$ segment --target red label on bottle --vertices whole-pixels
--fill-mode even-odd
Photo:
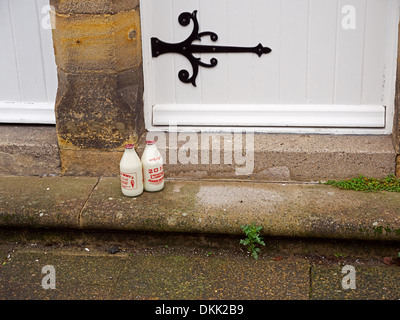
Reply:
[[[120,175],[121,181],[121,185],[123,189],[128,190],[136,190],[137,188],[137,173],[122,173],[121,171]]]
[[[160,184],[162,183],[164,179],[164,175],[163,166],[155,168],[151,169],[148,169],[149,177],[148,182],[151,184],[156,184],[154,185]]]
[[[160,160],[161,159],[161,155],[157,156],[159,157],[156,157],[149,159],[150,162]]]

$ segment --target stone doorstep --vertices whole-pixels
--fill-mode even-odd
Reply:
[[[163,191],[155,193],[145,192],[137,198],[129,198],[121,195],[119,178],[115,177],[91,178],[87,177],[0,177],[0,227],[47,228],[59,229],[65,228],[89,230],[130,231],[242,235],[241,226],[253,223],[263,227],[263,234],[267,236],[396,241],[400,239],[400,193],[381,192],[369,193],[342,190],[322,184],[266,183],[215,181],[167,181]]]
[[[339,180],[357,177],[361,174],[366,176],[382,178],[390,174],[395,174],[396,156],[391,136],[329,135],[283,134],[256,134],[252,135],[242,134],[237,141],[234,133],[177,133],[149,132],[146,138],[157,141],[157,145],[164,157],[166,175],[171,178],[206,179],[248,179],[258,181],[300,181],[305,182],[327,180]],[[145,146],[145,139],[142,139],[138,152],[140,156]],[[246,150],[246,145],[250,146],[250,152]],[[242,153],[233,151],[239,149]],[[189,148],[189,155],[185,152]]]
[[[158,140],[157,144],[164,157],[166,177],[176,179],[225,179],[267,181],[316,182],[331,179],[339,180],[353,178],[362,175],[379,178],[395,173],[396,154],[393,147],[391,136],[343,136],[321,135],[259,134],[254,135],[254,153],[247,152],[245,148],[245,134],[243,138],[243,145],[236,146],[232,134],[178,133],[171,133],[171,139],[177,139],[177,144],[170,143],[170,134],[161,132],[148,134],[147,137]],[[119,172],[119,162],[123,151],[61,149],[62,174],[70,176],[90,175],[97,176],[117,176]],[[140,157],[145,147],[145,137],[138,146],[137,151]],[[235,153],[235,147],[242,151],[242,157],[239,151]],[[185,147],[190,150],[187,155]],[[207,142],[205,147],[200,144]],[[220,147],[215,141],[219,141]]]
[[[254,154],[248,154],[244,148],[242,159],[233,150],[237,147],[233,139],[233,134],[187,133],[172,134],[178,141],[177,145],[170,144],[168,133],[148,133],[149,138],[164,138],[157,143],[167,162],[165,166],[166,177],[174,179],[233,179],[237,180],[306,182],[333,179],[347,179],[362,175],[378,178],[395,173],[396,156],[390,136],[349,136],[270,134],[254,134]],[[74,176],[117,176],[119,172],[119,162],[123,151],[98,150],[58,149],[57,134],[54,126],[4,125],[0,125],[0,176],[14,175],[23,176],[61,175]],[[196,143],[200,146],[198,150],[186,156],[184,147],[192,148]],[[143,138],[137,150],[140,156],[146,143]],[[243,149],[247,137],[243,134]],[[207,142],[206,146],[201,149],[201,144]],[[226,142],[227,146],[225,154],[223,147]],[[242,160],[245,164],[237,165]],[[218,140],[222,148],[218,147]]]
[[[254,153],[246,151],[245,144],[236,146],[232,134],[209,134],[187,133],[173,134],[178,141],[176,145],[170,142],[168,133],[155,133],[156,139],[161,138],[157,143],[166,163],[164,167],[166,177],[177,179],[232,179],[262,181],[295,181],[302,182],[349,179],[361,175],[379,178],[395,173],[396,161],[396,156],[390,136],[338,136],[316,135],[262,134],[254,134]],[[123,151],[116,151],[65,149],[61,149],[62,174],[76,176],[84,175],[103,176],[117,176],[119,172],[119,163]],[[141,140],[137,151],[140,157],[145,147],[145,139]],[[219,141],[221,148],[212,142]],[[239,148],[242,152],[234,152],[235,148]],[[190,150],[187,155],[185,147]],[[147,136],[154,138],[154,134]]]
[[[61,175],[60,159],[55,126],[49,125],[38,125],[0,124],[0,176],[5,175],[32,176],[30,175]]]

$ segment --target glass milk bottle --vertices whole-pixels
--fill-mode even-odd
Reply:
[[[121,159],[120,164],[120,171],[121,187],[122,193],[126,196],[130,197],[134,197],[140,195],[143,191],[143,178],[142,167],[140,159],[135,150],[133,144],[126,144],[125,147],[125,151]]]
[[[156,146],[155,141],[146,141],[146,146],[141,159],[143,168],[144,186],[144,190],[152,192],[159,191],[163,189],[164,185],[164,180],[163,159],[159,151]]]

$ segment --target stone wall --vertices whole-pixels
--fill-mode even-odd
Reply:
[[[143,81],[139,0],[90,0],[86,1],[76,0],[51,0],[53,29],[53,38],[59,84],[55,106],[57,131],[62,171],[63,175],[108,175],[117,174],[119,162],[125,143],[137,143],[144,130],[143,103]]]

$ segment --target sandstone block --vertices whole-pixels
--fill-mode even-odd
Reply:
[[[61,167],[61,174],[67,176],[117,176],[119,173],[119,163],[123,153],[121,152],[112,152],[92,150],[68,150],[60,149]]]
[[[144,129],[143,116],[142,87],[143,83],[141,70],[130,70],[116,74],[69,74],[59,70],[59,88],[55,107],[56,115],[58,140],[60,149],[74,149],[118,150],[122,150],[125,143],[136,143]]]
[[[64,71],[72,73],[86,73],[90,72],[101,73],[114,73],[125,70],[137,68],[142,65],[141,42],[141,35],[139,11],[135,10],[112,15],[108,14],[63,14],[52,12],[52,17],[55,24],[53,31],[53,41],[57,66]]]
[[[84,0],[86,1],[78,0],[50,0],[50,4],[54,8],[56,12],[63,14],[115,14],[121,12],[139,8],[139,0]]]

